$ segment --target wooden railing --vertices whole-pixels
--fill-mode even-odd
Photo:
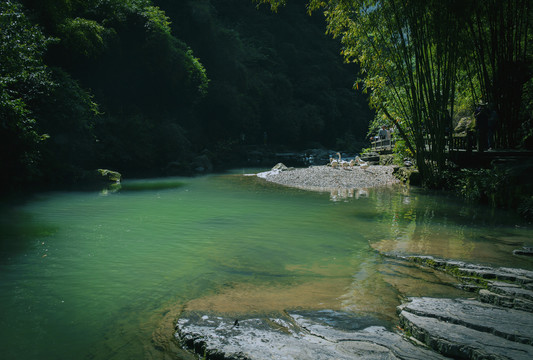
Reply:
[[[448,138],[448,148],[450,151],[457,150],[471,150],[474,145],[471,140],[469,142],[467,135],[462,135],[464,136],[453,136],[450,138]]]
[[[395,143],[395,139],[379,139],[371,142],[371,144],[372,150],[377,152],[384,151],[391,151],[394,147]]]
[[[471,150],[475,145],[472,139],[469,141],[467,135],[455,135],[451,137],[446,137],[446,147],[448,151],[463,150]],[[371,141],[371,146],[372,150],[377,152],[388,151],[392,151],[395,145],[395,139],[394,138],[390,139],[379,139]],[[429,146],[429,138],[426,138],[426,145]]]

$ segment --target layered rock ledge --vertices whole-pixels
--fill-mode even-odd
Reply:
[[[496,268],[459,261],[441,259],[428,256],[402,256],[387,254],[396,258],[412,262],[420,266],[445,272],[457,278],[459,282],[456,286],[478,294],[476,299],[451,299],[413,298],[398,308],[400,324],[407,334],[424,343],[445,356],[463,359],[533,359],[533,271],[503,267]]]
[[[497,268],[458,261],[441,259],[430,256],[405,256],[389,254],[384,255],[412,262],[420,266],[432,268],[436,270],[445,272],[457,278],[459,282],[457,286],[465,290],[477,293],[479,301],[503,307],[512,308],[529,312],[533,312],[533,271],[522,269],[503,267],[497,267]]]
[[[470,359],[533,359],[533,314],[483,303],[472,299],[450,299],[414,298],[409,302],[399,307],[400,325],[407,333],[431,347],[440,353],[453,358]]]
[[[456,299],[420,297],[408,298],[404,304],[398,306],[398,331],[381,326],[378,321],[368,320],[356,314],[329,310],[315,311],[294,311],[263,317],[239,315],[238,319],[223,314],[205,313],[186,311],[182,313],[176,327],[176,338],[182,347],[193,351],[207,359],[433,359],[533,359],[533,271],[503,267],[495,268],[451,260],[440,259],[429,256],[403,256],[384,254],[402,261],[407,261],[431,271],[443,271],[456,277],[460,288],[477,294],[476,298],[460,298]],[[473,295],[465,291],[465,296]]]

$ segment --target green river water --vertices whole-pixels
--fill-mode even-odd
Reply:
[[[448,196],[399,187],[339,193],[318,193],[278,186],[241,173],[201,177],[126,181],[118,192],[54,192],[37,194],[16,203],[2,202],[0,228],[0,354],[3,359],[183,359],[188,357],[171,343],[175,318],[183,308],[238,313],[270,313],[288,309],[339,309],[367,315],[379,322],[394,326],[395,308],[404,296],[473,296],[455,289],[447,276],[416,269],[380,255],[377,251],[432,255],[475,262],[533,269],[533,260],[512,255],[512,250],[532,243],[533,232],[510,213],[466,205]]]

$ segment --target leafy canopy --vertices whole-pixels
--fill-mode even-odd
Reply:
[[[0,161],[2,169],[1,181],[6,183],[8,179],[28,178],[38,157],[37,145],[47,137],[39,135],[35,126],[36,122],[31,109],[31,104],[40,96],[47,93],[54,86],[47,68],[43,62],[43,55],[47,46],[52,40],[44,35],[39,28],[30,24],[19,3],[12,1],[0,2],[0,142],[2,149],[0,153]]]

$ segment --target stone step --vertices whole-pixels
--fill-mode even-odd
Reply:
[[[443,355],[457,359],[526,360],[533,359],[533,346],[514,342],[495,335],[473,329],[460,325],[444,321],[431,317],[420,316],[403,310],[400,315],[401,326],[414,337],[426,344]]]
[[[492,267],[468,263],[462,261],[441,259],[430,256],[406,256],[391,254],[384,254],[387,256],[410,261],[420,265],[429,267],[446,272],[459,278],[468,279],[473,280],[477,278],[477,281],[481,283],[490,280],[502,280],[511,283],[518,284],[525,288],[533,289],[533,271],[523,269],[502,267]]]
[[[531,301],[533,301],[533,290],[528,289],[524,288],[519,285],[502,282],[494,281],[487,284],[487,289],[492,292],[502,295],[505,295],[520,298]]]
[[[508,270],[520,270],[518,269],[501,268],[467,267],[458,267],[457,271],[461,273],[470,276],[476,276],[480,278],[489,280],[492,279],[496,279],[518,284],[526,284],[533,283],[533,278],[525,275],[521,272]]]
[[[531,313],[497,306],[480,302],[476,300],[468,299],[446,299],[422,297],[420,298],[414,298],[409,302],[400,306],[398,310],[402,313],[410,313],[422,317],[437,319],[438,321],[459,325],[464,327],[498,336],[511,341],[532,345],[533,343],[533,314]]]
[[[482,302],[499,306],[504,307],[511,308],[524,311],[533,312],[533,301],[528,300],[520,297],[515,297],[511,295],[503,294],[490,291],[485,289],[481,289],[478,294],[479,300]]]

